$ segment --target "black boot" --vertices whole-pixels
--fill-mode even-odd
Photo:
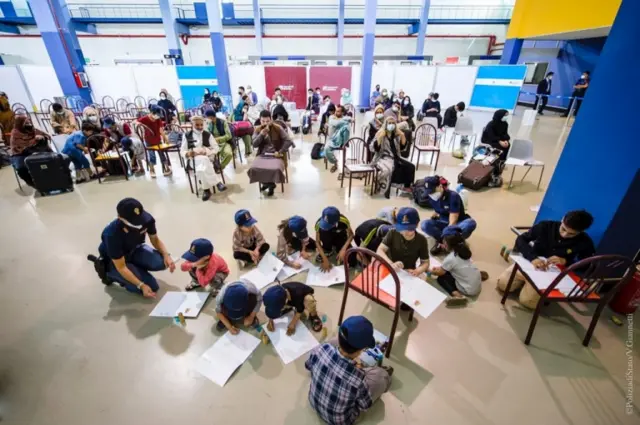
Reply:
[[[208,201],[211,197],[212,195],[210,190],[208,189],[206,189],[203,191],[202,200],[204,202]]]
[[[90,261],[94,264],[94,269],[98,275],[101,280],[103,284],[108,285],[112,284],[111,280],[107,277],[105,261],[102,257],[99,258],[91,254],[86,257]]]

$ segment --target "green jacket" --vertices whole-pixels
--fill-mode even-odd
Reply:
[[[215,125],[211,122],[207,122],[207,129],[216,139],[218,143],[221,147],[227,142],[231,141],[232,137],[228,122],[226,120],[222,120],[218,118],[217,121],[222,123],[223,132],[222,133],[219,131],[220,125]]]

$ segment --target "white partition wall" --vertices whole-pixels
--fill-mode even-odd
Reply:
[[[234,105],[237,105],[239,101],[239,97],[237,88],[241,86],[246,88],[249,84],[252,88],[252,91],[256,93],[258,97],[258,102],[263,102],[266,96],[266,88],[264,66],[260,65],[231,65],[229,68],[229,74],[232,93],[232,97]]]
[[[405,93],[411,97],[411,101],[417,111],[430,92],[432,92],[434,87],[436,74],[436,67],[432,66],[400,66],[395,67],[394,86],[396,91],[402,89]]]
[[[395,66],[383,65],[374,65],[372,70],[371,87],[370,91],[374,90],[376,85],[379,84],[381,89],[387,89],[390,93],[394,88],[394,84]],[[370,92],[368,97],[372,94]]]
[[[473,91],[478,68],[477,66],[450,66],[437,66],[434,86],[433,91],[439,93],[440,97],[439,100],[443,111],[450,106],[461,101],[469,105]]]
[[[48,99],[52,101],[56,97],[64,97],[63,92],[54,70],[52,66],[20,65],[20,69],[24,77],[25,82],[33,100],[38,104],[43,99]]]
[[[27,110],[31,111],[33,106],[28,92],[20,75],[19,69],[15,66],[0,66],[0,74],[1,90],[5,92],[7,95],[11,104],[20,103],[26,106]]]
[[[121,96],[131,101],[137,94],[137,87],[133,75],[132,68],[128,66],[93,66],[85,68],[88,76],[94,99],[97,103],[102,103],[103,96],[111,96],[116,102]]]
[[[351,66],[352,70],[351,79],[351,93],[354,105],[354,106],[358,107],[359,105],[360,93],[360,80],[361,66]],[[375,88],[375,84],[372,88],[373,89]]]
[[[151,98],[159,99],[159,93],[161,89],[165,89],[176,99],[180,98],[180,91],[175,66],[163,66],[145,65],[132,67],[133,75],[137,89],[137,95],[141,96],[148,100]]]

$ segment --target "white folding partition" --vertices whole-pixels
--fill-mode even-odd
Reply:
[[[401,88],[405,93],[411,97],[411,101],[416,111],[419,109],[429,93],[433,91],[436,73],[436,67],[432,66],[395,66],[394,84],[394,88],[397,93]]]
[[[371,91],[374,90],[376,85],[379,84],[381,89],[387,89],[390,93],[394,88],[394,83],[395,67],[386,65],[374,65],[372,70],[371,87]],[[372,95],[369,92],[368,96]]]
[[[102,103],[103,96],[111,96],[115,103],[119,98],[123,97],[130,101],[137,95],[137,89],[135,80],[133,76],[132,68],[128,66],[93,66],[85,68],[88,76],[94,100],[98,103]]]
[[[54,70],[52,66],[20,65],[20,69],[24,77],[25,83],[34,101],[38,105],[41,99],[48,99],[52,101],[56,97],[63,97],[64,95]]]
[[[439,93],[439,100],[443,111],[448,107],[461,101],[469,105],[473,91],[478,67],[476,66],[445,66],[436,66],[436,76],[433,91]]]
[[[165,89],[176,99],[180,98],[180,89],[177,77],[175,66],[162,66],[146,65],[144,66],[136,66],[132,67],[133,75],[137,89],[137,95],[141,96],[148,100],[151,98],[159,99],[159,93],[161,89]]]
[[[18,103],[24,104],[27,110],[31,111],[33,106],[27,89],[21,77],[18,67],[14,66],[0,66],[0,80],[2,83],[1,90],[5,92],[7,95],[11,104]]]
[[[240,85],[246,88],[249,84],[252,88],[252,91],[258,95],[258,102],[263,102],[266,96],[266,87],[264,66],[260,65],[231,65],[229,68],[229,74],[232,93],[232,97],[234,105],[237,105],[239,101],[238,88]]]

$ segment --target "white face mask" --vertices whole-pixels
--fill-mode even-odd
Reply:
[[[393,112],[397,112],[398,110],[397,106],[393,106],[392,109]]]
[[[379,121],[380,120],[384,117],[384,114],[382,113],[378,113],[377,115],[376,113],[376,117]]]
[[[385,97],[389,94],[388,93],[383,91],[382,94],[382,96],[386,96]]]
[[[436,192],[429,194],[429,196],[432,200],[437,201],[441,198],[442,194],[442,192]]]
[[[202,130],[194,129],[193,132],[196,135],[201,135],[203,131]]]
[[[403,103],[405,104],[403,105],[408,105],[409,104],[409,100],[405,99]]]
[[[88,119],[93,122],[97,122],[98,121],[98,117],[96,116],[89,116]]]
[[[508,118],[509,117],[506,116],[502,117],[502,121],[505,122],[509,121],[508,120]]]
[[[587,76],[583,74],[581,77],[582,79],[586,79],[587,77]]]
[[[246,92],[249,93],[253,92],[252,91],[252,89],[251,88],[247,88]]]
[[[387,124],[386,129],[388,130],[386,131],[393,132],[395,130],[396,126],[395,124]]]
[[[127,226],[131,228],[138,229],[142,229],[143,225],[134,225],[129,222],[126,220],[122,218],[119,219]]]
[[[160,99],[164,100],[168,98],[164,95],[162,95],[161,94]]]

